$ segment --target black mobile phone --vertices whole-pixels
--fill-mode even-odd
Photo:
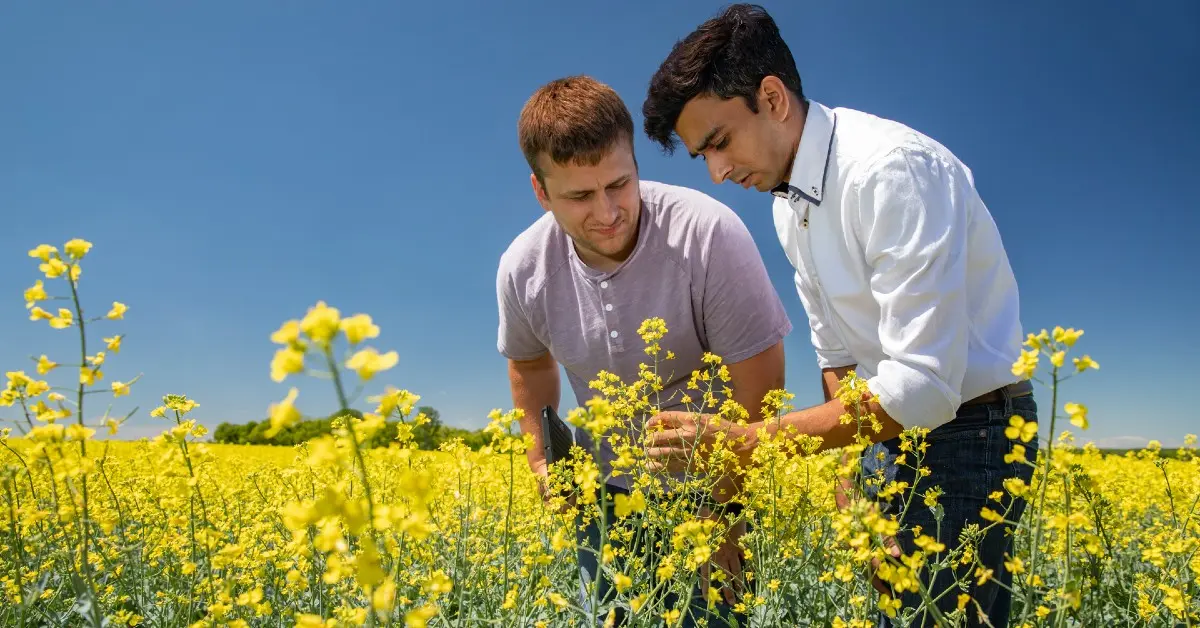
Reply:
[[[571,429],[558,415],[552,406],[548,405],[543,408],[541,422],[545,456],[547,465],[552,464],[557,461],[567,458],[574,441]]]

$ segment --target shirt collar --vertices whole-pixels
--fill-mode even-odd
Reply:
[[[826,178],[832,153],[833,138],[836,127],[836,112],[813,100],[807,100],[808,111],[788,182],[783,182],[771,190],[772,195],[795,202],[802,198],[819,207],[824,194]]]

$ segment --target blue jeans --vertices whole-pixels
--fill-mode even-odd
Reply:
[[[577,553],[580,570],[580,602],[585,610],[591,608],[592,597],[589,587],[590,583],[596,582],[596,598],[602,608],[615,597],[615,589],[608,577],[602,573],[597,579],[600,550],[600,520],[595,516],[585,527],[581,518],[576,517],[576,530],[577,542],[580,546]],[[725,628],[736,625],[744,627],[747,623],[747,616],[733,612],[733,608],[722,599],[710,609],[704,595],[697,586],[693,587],[688,607],[681,610],[683,628],[694,628],[700,618],[707,619],[706,625],[711,628]],[[658,552],[654,551],[655,541],[659,541],[665,550],[670,551],[671,530],[657,530],[652,526],[640,529],[635,548],[638,555],[624,560],[639,559],[653,577],[660,559]],[[610,485],[606,487],[607,499],[605,503],[606,521],[611,522],[617,521],[613,496],[618,493],[628,493],[624,489]],[[666,610],[678,607],[678,594],[670,593],[662,596]],[[617,607],[615,626],[626,625],[628,609]],[[607,615],[607,610],[598,610],[597,626],[603,626]],[[616,551],[625,544],[611,537],[608,542]],[[614,562],[615,570],[624,571],[622,559],[618,557]],[[734,624],[726,621],[729,617],[736,617],[738,623]],[[624,522],[621,527],[635,528]]]
[[[1029,421],[1037,421],[1037,406],[1032,394],[1013,397],[1005,393],[1002,401],[962,406],[953,421],[930,432],[925,438],[929,444],[922,463],[931,473],[917,482],[913,469],[895,465],[895,459],[901,453],[899,438],[876,444],[864,452],[862,460],[863,471],[868,477],[881,468],[885,473],[884,485],[893,480],[906,481],[918,491],[902,524],[906,528],[919,525],[924,535],[934,536],[951,551],[958,545],[960,532],[970,523],[977,523],[982,528],[991,523],[980,517],[980,510],[987,506],[1000,513],[1011,496],[1003,487],[1006,478],[1020,478],[1028,484],[1034,470],[1017,461],[1006,463],[1003,458],[1011,452],[1013,442],[1004,434],[1011,416],[1018,415]],[[922,571],[922,585],[928,587],[933,600],[944,593],[937,605],[945,614],[955,610],[960,590],[946,590],[954,581],[956,572],[969,581],[972,601],[967,608],[968,625],[978,625],[976,603],[996,628],[1008,626],[1011,603],[1010,593],[994,581],[1011,587],[1012,575],[1003,565],[1013,548],[1010,525],[997,525],[981,541],[978,549],[980,562],[993,571],[993,579],[978,587],[971,566],[942,569],[930,584],[928,571]],[[924,490],[939,485],[943,492],[939,500],[944,509],[940,530],[931,510],[923,504]],[[902,531],[896,538],[905,555],[916,550],[911,532]],[[1025,509],[1025,500],[1016,500],[1007,520],[1019,521]],[[890,503],[880,502],[881,510],[898,515],[903,503],[894,496]],[[921,602],[918,593],[905,592],[900,598],[904,607],[915,607]],[[1027,459],[1035,462],[1038,451],[1038,438],[1024,444]],[[928,611],[914,617],[915,625],[934,625],[934,619]],[[1005,491],[1004,503],[997,503],[988,497],[994,491]],[[881,614],[879,626],[884,627],[894,625],[887,616]],[[915,459],[910,451],[905,464],[915,466]],[[884,453],[882,462],[876,455]]]

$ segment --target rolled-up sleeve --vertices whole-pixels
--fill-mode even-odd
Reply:
[[[538,338],[529,319],[521,306],[521,295],[517,288],[517,281],[503,263],[497,273],[496,283],[498,314],[497,349],[503,356],[516,361],[530,360],[545,354],[549,350]]]
[[[918,148],[897,148],[878,160],[862,176],[859,189],[858,218],[867,262],[871,269],[870,290],[880,309],[879,337],[885,358],[867,384],[886,413],[905,428],[918,426],[933,429],[953,419],[961,402],[961,387],[967,364],[969,326],[966,289],[966,215],[963,202],[969,185],[964,171],[945,162],[933,152]]]

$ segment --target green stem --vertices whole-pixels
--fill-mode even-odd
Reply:
[[[1035,517],[1035,525],[1034,536],[1032,541],[1030,563],[1030,574],[1037,574],[1038,559],[1040,558],[1040,548],[1046,491],[1048,487],[1053,455],[1053,441],[1057,418],[1057,404],[1059,379],[1058,372],[1058,367],[1054,367],[1052,374],[1052,398],[1050,426],[1047,441],[1045,461],[1037,505],[1031,514]],[[1027,592],[1025,605],[1023,609],[1021,621],[1024,622],[1034,606],[1036,591],[1032,586]]]

